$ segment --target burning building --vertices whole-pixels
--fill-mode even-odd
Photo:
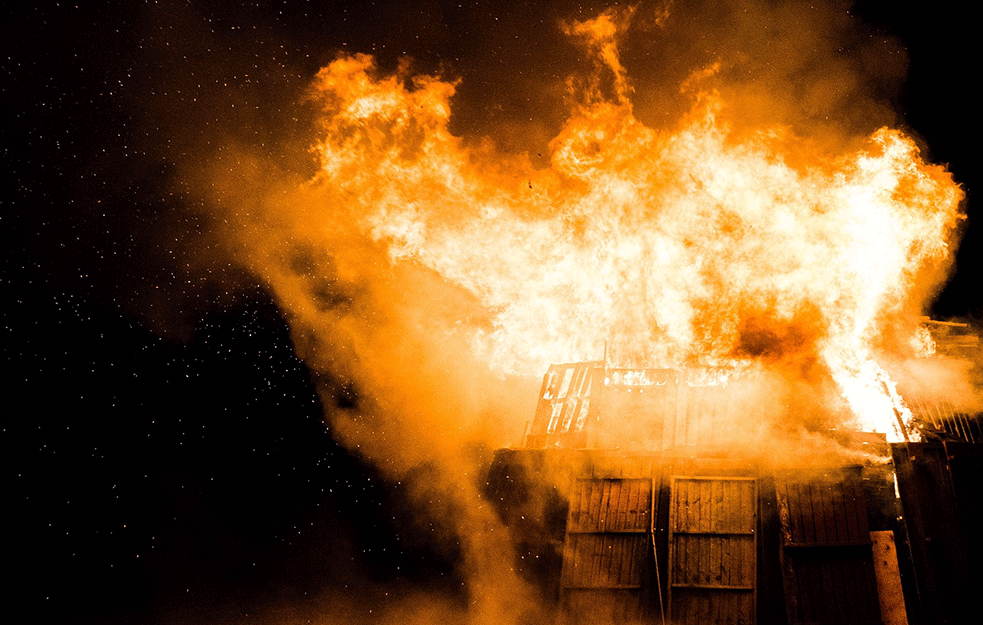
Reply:
[[[887,435],[851,430],[826,430],[815,435],[829,443],[828,453],[805,461],[798,453],[782,459],[763,451],[732,446],[734,423],[753,439],[754,428],[733,413],[748,410],[743,383],[722,371],[618,368],[601,361],[552,365],[543,380],[535,415],[520,447],[499,451],[491,472],[490,491],[522,548],[522,565],[569,623],[740,623],[965,623],[979,578],[971,563],[980,555],[978,531],[983,449],[980,415],[961,414],[946,402],[913,402],[913,417],[903,442],[888,443]],[[979,341],[961,325],[929,323],[946,334],[959,327],[958,337],[946,336],[949,347],[974,348]],[[525,512],[533,499],[540,514],[527,517]]]
[[[926,161],[915,139],[866,114],[851,98],[862,71],[851,66],[789,98],[763,91],[744,72],[747,54],[702,62],[666,90],[682,102],[672,115],[641,107],[618,50],[633,11],[611,9],[591,19],[560,23],[592,69],[565,82],[564,116],[543,140],[538,158],[451,132],[451,109],[458,82],[414,73],[409,62],[386,74],[367,54],[342,54],[319,72],[309,98],[318,108],[317,173],[302,184],[216,204],[238,259],[268,286],[288,314],[301,357],[329,378],[324,401],[335,435],[401,481],[430,466],[419,494],[459,539],[471,597],[482,605],[474,622],[509,622],[528,605],[497,611],[519,585],[500,532],[474,529],[509,525],[524,576],[547,601],[576,622],[859,623],[952,622],[965,609],[972,557],[973,453],[979,440],[978,399],[966,361],[943,352],[976,349],[967,329],[921,318],[948,275],[963,219],[964,192],[945,168]],[[516,381],[536,380],[549,366],[523,443],[497,455],[487,484],[501,519],[494,519],[472,478],[482,471],[460,450],[477,440],[489,447],[512,422]],[[809,69],[845,60],[822,27],[808,32],[823,54],[809,60]],[[828,119],[836,101],[857,115],[840,125]],[[798,15],[777,12],[768,32],[782,32]],[[821,115],[797,115],[803,101],[817,101]],[[788,61],[768,48],[761,65]]]

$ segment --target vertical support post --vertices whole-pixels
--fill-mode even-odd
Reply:
[[[885,625],[908,625],[893,530],[870,532],[875,575],[882,618]]]

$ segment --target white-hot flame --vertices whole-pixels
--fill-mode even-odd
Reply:
[[[500,157],[482,148],[467,149],[447,130],[454,85],[432,78],[376,77],[371,57],[355,56],[337,60],[321,72],[317,85],[325,106],[324,137],[317,149],[323,166],[315,182],[369,237],[387,246],[392,262],[420,264],[471,293],[491,314],[491,324],[469,328],[473,349],[501,372],[540,375],[550,363],[597,359],[605,353],[613,364],[628,367],[741,367],[752,361],[771,366],[804,356],[823,364],[864,428],[891,433],[910,415],[876,356],[884,320],[912,312],[916,279],[941,279],[963,192],[942,168],[924,163],[913,140],[887,127],[873,134],[862,149],[834,158],[804,159],[787,132],[777,128],[739,136],[720,117],[721,103],[713,93],[703,94],[692,113],[672,132],[650,129],[633,116],[628,79],[618,60],[614,28],[608,15],[570,28],[572,34],[588,38],[615,79],[614,100],[590,93],[551,144],[550,168],[536,170],[525,159]]]

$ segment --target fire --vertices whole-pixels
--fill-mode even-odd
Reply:
[[[487,325],[462,320],[447,332],[466,333],[475,353],[501,373],[540,375],[550,363],[607,358],[617,367],[819,367],[828,372],[862,427],[901,436],[897,420],[911,417],[879,359],[885,323],[920,315],[924,294],[943,278],[960,213],[962,191],[943,168],[924,162],[914,141],[897,130],[881,128],[856,150],[834,157],[813,155],[784,127],[738,133],[725,119],[726,104],[714,91],[697,92],[692,111],[671,131],[649,128],[634,116],[630,79],[618,59],[619,17],[609,14],[566,27],[598,57],[599,73],[577,94],[566,127],[551,141],[550,166],[537,170],[526,157],[498,155],[488,146],[468,147],[448,130],[455,85],[431,76],[381,75],[368,55],[345,56],[320,71],[315,88],[323,110],[323,136],[316,148],[322,168],[311,185],[325,195],[325,209],[387,249],[391,263],[421,266],[473,295],[491,317]],[[914,342],[921,341],[915,322],[909,324]]]

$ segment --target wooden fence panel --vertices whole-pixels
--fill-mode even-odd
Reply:
[[[756,576],[757,481],[752,477],[673,477],[670,485],[668,579],[669,610],[672,623],[677,625],[754,624],[756,619]]]
[[[590,477],[576,480],[571,496],[561,575],[561,599],[569,623],[624,622],[638,621],[647,613],[652,591],[648,580],[651,574],[653,555],[652,526],[659,488],[657,480],[649,477]]]
[[[776,478],[776,490],[782,533],[781,554],[789,624],[879,625],[881,621],[877,588],[873,565],[865,496],[860,484],[859,469],[822,475],[788,474]]]

